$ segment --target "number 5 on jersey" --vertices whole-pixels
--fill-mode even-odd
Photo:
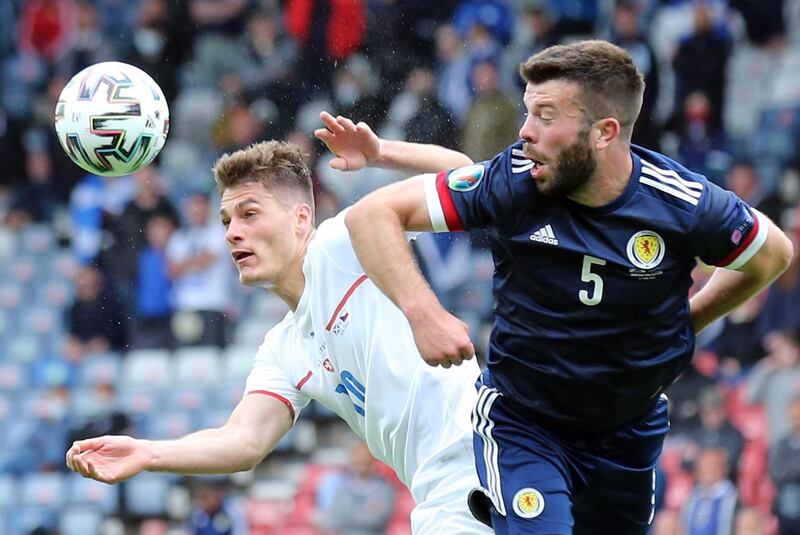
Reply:
[[[598,274],[592,272],[592,266],[602,266],[606,264],[605,260],[587,255],[585,255],[583,261],[581,279],[584,282],[592,284],[591,294],[585,289],[580,290],[578,295],[581,302],[588,306],[596,306],[601,302],[603,293],[603,280]]]

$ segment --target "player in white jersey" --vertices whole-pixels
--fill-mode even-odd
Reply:
[[[472,385],[480,371],[474,360],[449,370],[430,367],[419,356],[410,326],[401,311],[363,275],[341,213],[315,228],[310,174],[297,147],[271,140],[221,158],[215,167],[215,178],[222,193],[221,218],[226,230],[226,240],[243,284],[265,286],[282,298],[291,308],[282,322],[270,330],[258,351],[241,400],[224,427],[203,430],[172,441],[149,441],[120,436],[106,436],[75,442],[67,453],[67,465],[81,475],[109,483],[125,480],[145,470],[191,474],[232,472],[251,468],[260,462],[287,432],[312,398],[336,412],[367,445],[374,456],[392,467],[409,488],[417,504],[410,517],[414,534],[491,534],[467,509],[467,494],[478,485],[473,458],[470,414],[477,397]]]

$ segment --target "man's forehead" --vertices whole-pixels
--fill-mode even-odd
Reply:
[[[524,99],[534,101],[537,103],[549,102],[547,103],[566,103],[572,101],[576,101],[579,90],[578,86],[572,82],[561,80],[550,80],[542,83],[536,84],[530,82],[526,84]]]
[[[221,196],[221,212],[227,206],[238,204],[244,201],[255,202],[271,197],[268,191],[261,183],[254,182],[225,188]]]

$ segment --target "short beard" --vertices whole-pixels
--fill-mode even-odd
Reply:
[[[576,141],[572,144],[562,149],[555,161],[552,169],[553,175],[550,181],[536,182],[537,189],[540,193],[549,197],[567,197],[588,182],[595,172],[597,167],[597,159],[588,142],[590,129],[585,129],[580,132]]]

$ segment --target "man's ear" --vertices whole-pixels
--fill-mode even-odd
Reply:
[[[314,213],[311,207],[307,203],[299,202],[294,207],[296,230],[303,234],[309,230],[314,226]]]
[[[601,150],[607,148],[619,135],[621,130],[621,126],[618,120],[612,117],[608,117],[597,121],[593,126],[590,142],[593,143],[596,149]]]

